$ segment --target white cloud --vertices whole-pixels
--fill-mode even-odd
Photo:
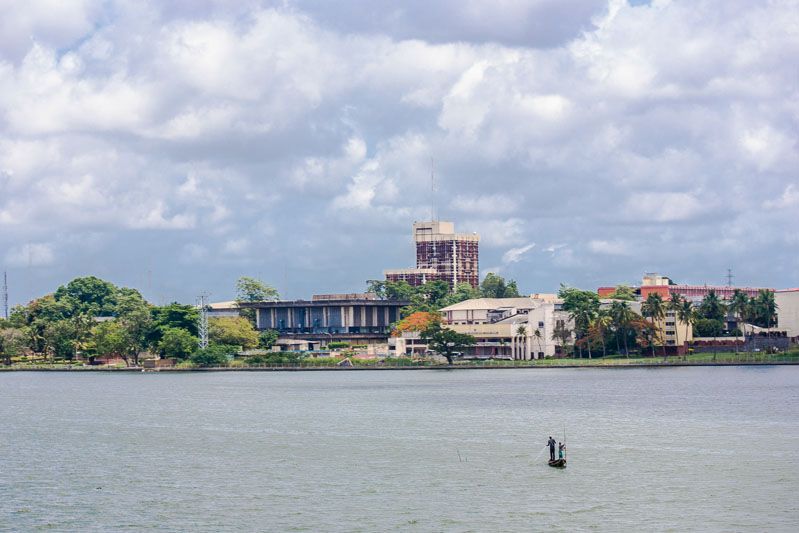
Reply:
[[[493,247],[503,247],[519,245],[524,242],[524,224],[522,220],[518,218],[512,218],[503,220],[499,219],[481,220],[473,221],[466,224],[467,227],[475,229],[480,236],[482,245]]]
[[[396,243],[405,242],[412,220],[428,217],[431,202],[442,219],[452,219],[461,231],[481,232],[483,265],[504,265],[532,240],[554,243],[543,249],[552,259],[517,277],[521,285],[556,286],[567,269],[574,284],[611,276],[610,265],[586,265],[581,253],[629,253],[631,268],[640,254],[688,279],[705,269],[713,252],[704,242],[734,243],[747,234],[747,250],[768,250],[771,265],[793,265],[789,247],[797,187],[795,58],[799,53],[795,34],[799,13],[791,3],[706,0],[691,3],[660,1],[638,7],[621,0],[536,0],[405,2],[400,6],[385,0],[349,0],[337,5],[303,0],[232,3],[209,0],[187,3],[80,0],[71,3],[41,1],[13,4],[0,25],[0,247],[18,251],[27,244],[101,233],[110,271],[134,268],[114,246],[145,256],[160,242],[164,270],[189,257],[202,257],[195,265],[219,269],[218,283],[237,274],[219,255],[192,248],[186,242],[263,264],[265,279],[309,266],[294,253],[297,246],[347,268],[334,280],[325,275],[298,275],[296,291],[354,289],[393,263]],[[760,268],[758,254],[725,247],[740,272],[749,267],[753,284],[788,285],[789,269]],[[78,250],[57,248],[65,272],[83,272],[94,263]],[[677,243],[693,251],[690,265],[666,250]],[[435,160],[437,193],[430,195],[431,158]],[[251,246],[234,242],[248,234]]]
[[[618,239],[613,240],[591,240],[588,245],[590,250],[595,253],[609,255],[629,255],[631,251],[626,243]]]
[[[516,248],[512,248],[508,250],[503,254],[502,259],[503,263],[507,264],[510,263],[516,263],[520,261],[524,255],[535,247],[535,243],[530,243],[524,246]]]
[[[505,194],[493,193],[495,194],[473,195],[468,195],[460,194],[453,198],[450,205],[452,209],[463,212],[467,214],[476,214],[489,215],[501,213],[511,213],[517,210],[521,200]]]
[[[709,207],[708,203],[702,204],[693,193],[658,193],[646,192],[632,194],[625,203],[623,209],[629,219],[639,221],[643,223],[654,222],[671,222],[688,220],[706,211]]]
[[[236,238],[227,240],[224,246],[223,251],[228,254],[237,255],[243,255],[250,247],[250,243],[247,238],[241,237],[243,238]]]
[[[48,243],[28,243],[11,248],[5,255],[5,261],[7,265],[15,267],[40,266],[47,266],[53,264],[55,259],[52,245]]]
[[[775,200],[766,200],[763,204],[764,207],[769,208],[776,208],[781,209],[795,206],[799,206],[799,189],[796,185],[791,183],[786,186],[781,196]]]

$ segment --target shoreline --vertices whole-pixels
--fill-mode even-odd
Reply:
[[[49,367],[0,367],[0,372],[102,372],[171,373],[211,372],[320,372],[331,371],[335,372],[358,371],[415,371],[428,370],[433,371],[448,370],[528,370],[551,369],[620,369],[701,367],[764,366],[799,366],[799,361],[790,361],[687,362],[629,363],[571,364],[521,365],[517,366],[507,365],[454,365],[400,366],[326,367],[307,367],[297,366],[275,367],[219,367],[197,368],[154,368],[132,367],[119,368],[109,367],[69,367],[65,368]]]

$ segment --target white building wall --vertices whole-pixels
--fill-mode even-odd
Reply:
[[[799,289],[793,289],[789,290],[775,291],[775,303],[777,304],[778,328],[786,330],[789,337],[795,337],[799,336]]]

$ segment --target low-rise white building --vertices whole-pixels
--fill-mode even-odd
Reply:
[[[778,322],[777,327],[781,330],[785,330],[788,337],[793,338],[799,337],[799,288],[790,288],[792,289],[775,290],[775,302],[777,305],[777,312]]]
[[[573,325],[567,313],[562,310],[562,301],[552,294],[534,294],[529,297],[492,299],[486,298],[467,300],[441,309],[443,320],[447,327],[458,332],[474,336],[478,342],[470,351],[475,357],[500,357],[521,360],[527,360],[555,356],[560,350],[560,342],[553,334],[558,327],[573,330]]]

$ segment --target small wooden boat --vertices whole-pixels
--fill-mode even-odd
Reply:
[[[558,468],[566,468],[566,458],[562,459],[552,460],[548,461],[548,465],[551,467]]]

